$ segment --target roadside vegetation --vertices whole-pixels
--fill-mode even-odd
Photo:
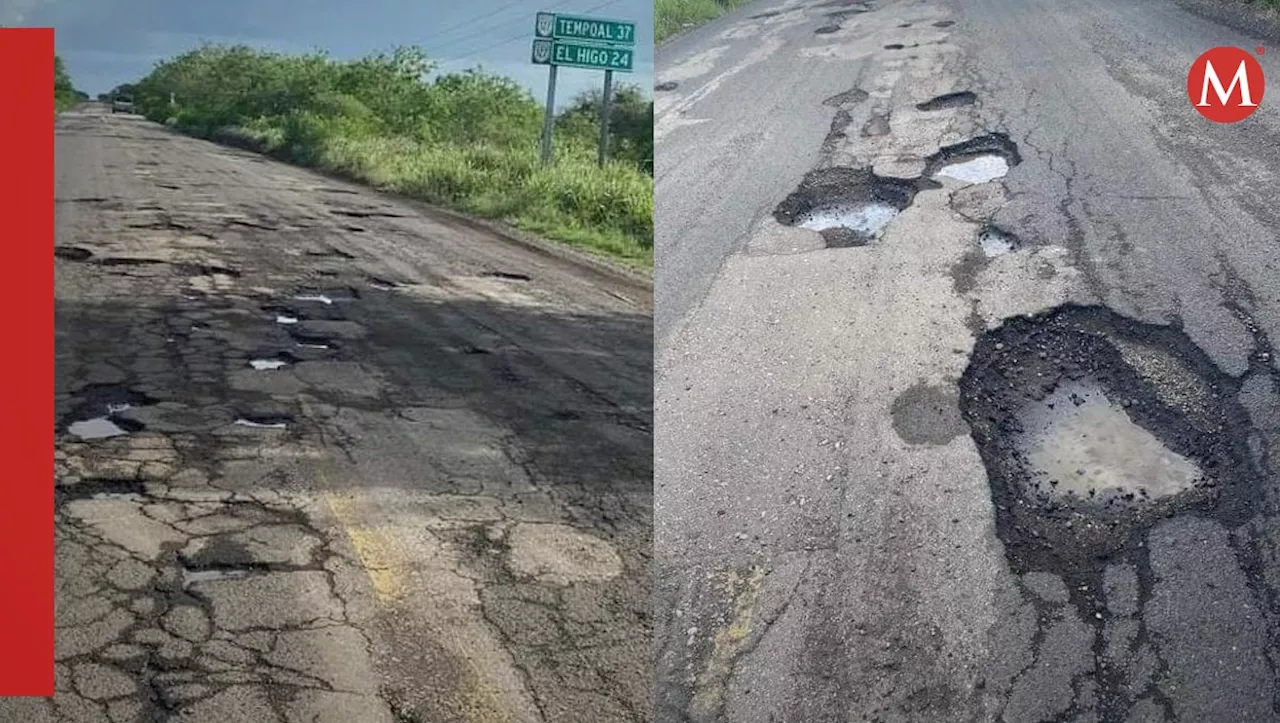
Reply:
[[[655,0],[655,39],[659,43],[680,32],[710,21],[731,10],[744,4],[750,0]]]
[[[54,98],[55,112],[60,112],[73,107],[78,103],[88,99],[88,95],[75,89],[72,81],[61,58],[55,55],[54,60]]]
[[[333,59],[324,54],[284,55],[238,46],[207,45],[158,64],[150,74],[131,86],[137,112],[193,135],[241,144],[295,163],[315,167],[456,210],[503,221],[527,231],[643,267],[652,266],[653,206],[652,149],[652,104],[638,88],[621,86],[612,111],[612,160],[603,168],[597,167],[598,94],[579,97],[557,116],[554,165],[542,167],[538,151],[544,110],[531,94],[512,80],[475,70],[426,79],[434,66],[420,49],[404,48],[351,61]]]

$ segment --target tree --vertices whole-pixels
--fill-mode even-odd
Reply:
[[[631,163],[652,174],[653,162],[653,104],[639,87],[631,84],[620,84],[615,88],[610,110],[610,156],[614,159]],[[600,104],[603,94],[602,90],[592,90],[579,94],[557,118],[557,129],[570,136],[598,138],[600,120]]]

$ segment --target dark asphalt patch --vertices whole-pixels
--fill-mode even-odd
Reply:
[[[54,254],[56,258],[72,261],[83,261],[87,260],[93,256],[92,252],[82,247],[72,246],[55,246],[54,250]]]
[[[852,120],[852,112],[848,109],[842,108],[837,111],[832,120],[828,133],[824,139],[822,150],[824,156],[831,156],[838,150],[840,143],[847,138],[847,129]]]
[[[972,105],[977,101],[977,96],[973,92],[967,91],[959,91],[938,96],[917,105],[917,109],[923,111],[933,111]]]
[[[823,105],[833,107],[840,107],[844,106],[855,105],[864,101],[870,96],[865,90],[856,87],[827,98],[823,101]]]
[[[1240,382],[1222,372],[1178,327],[1142,324],[1101,307],[1066,306],[1032,317],[1016,317],[980,337],[960,382],[960,408],[986,468],[996,515],[996,526],[1011,568],[1018,573],[1046,570],[1065,578],[1077,602],[1090,611],[1104,607],[1097,583],[1106,565],[1124,560],[1141,567],[1145,553],[1141,536],[1157,521],[1183,513],[1214,518],[1230,529],[1245,524],[1259,507],[1260,494],[1253,482],[1261,477],[1252,463],[1247,442],[1251,435],[1247,414],[1235,400]],[[1053,493],[1028,483],[1041,475],[1021,441],[1025,430],[1021,411],[1043,403],[1059,390],[1082,384],[1095,386],[1168,450],[1195,463],[1204,474],[1194,484],[1166,497],[1150,497],[1119,490],[1085,499]],[[1133,348],[1175,359],[1180,371],[1175,375],[1153,375],[1133,365]],[[1183,388],[1202,389],[1186,406],[1171,404],[1181,381]]]
[[[660,83],[654,86],[654,90],[658,92],[668,92],[678,89],[679,83],[675,81],[668,81],[666,82]]]
[[[965,433],[967,428],[959,410],[957,390],[953,385],[930,385],[919,383],[909,388],[896,397],[890,409],[894,428],[901,439],[909,444],[926,445],[944,445]]]
[[[886,209],[898,212],[908,207],[918,191],[925,187],[936,187],[934,183],[915,179],[902,179],[877,176],[868,168],[837,167],[816,170],[807,174],[797,190],[788,196],[774,211],[774,218],[780,223],[790,226],[803,226],[819,215],[845,215],[849,210],[859,214],[865,208],[875,217],[880,217],[881,211]],[[828,248],[861,246],[870,243],[876,231],[861,224],[818,229]]]

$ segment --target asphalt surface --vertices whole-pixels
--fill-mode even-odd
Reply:
[[[874,0],[870,3],[793,0],[750,4],[659,49],[657,64],[655,557],[658,721],[1185,723],[1280,720],[1280,383],[1273,346],[1280,328],[1280,109],[1271,94],[1246,122],[1217,126],[1195,114],[1186,97],[1186,72],[1196,55],[1219,44],[1268,50],[1258,58],[1271,78],[1280,77],[1274,45],[1160,1]],[[850,210],[894,216],[876,232],[805,228]],[[1008,169],[991,181],[936,177],[961,160]]]
[[[63,114],[57,124],[57,693],[52,699],[0,701],[0,721],[408,722],[643,721],[651,718],[651,615],[652,321],[644,286],[524,245],[445,215],[243,152],[180,136],[146,120],[91,107]]]

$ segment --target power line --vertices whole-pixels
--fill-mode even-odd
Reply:
[[[491,35],[493,30],[519,22],[530,23],[530,19],[526,16],[518,17],[514,17],[508,20],[488,28],[483,28],[475,32],[469,33],[446,41],[438,47],[449,47],[470,39],[481,37],[487,35]],[[544,8],[548,10],[555,9],[573,0],[560,0]],[[504,43],[531,34],[527,31],[522,33],[514,38],[502,42]]]
[[[499,7],[493,11],[452,25],[428,35],[423,39],[423,43],[436,39],[456,29],[471,25],[479,21],[492,16],[519,5],[524,4],[524,0],[518,0]]]
[[[504,40],[480,48],[472,51],[466,55],[452,59],[448,62],[456,62],[467,59],[491,49],[496,48],[521,39],[527,38],[530,34],[527,30],[518,35],[510,37]],[[584,10],[576,11],[585,14],[590,13],[621,1],[622,0],[608,0],[608,1]],[[548,8],[549,9],[565,4],[561,2]]]

